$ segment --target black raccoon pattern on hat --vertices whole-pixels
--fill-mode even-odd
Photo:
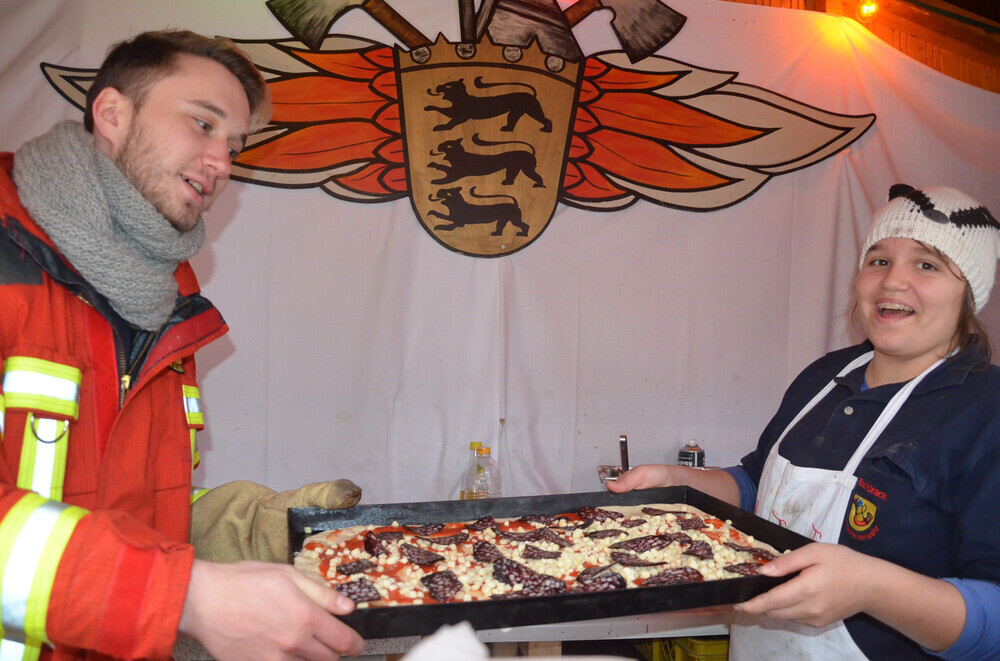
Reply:
[[[914,203],[926,217],[937,222],[950,222],[959,227],[991,227],[1000,230],[1000,224],[983,205],[952,211],[949,215],[935,207],[933,202],[924,192],[909,185],[900,183],[890,187],[888,198],[890,201],[898,197],[905,197]]]
[[[985,207],[980,206],[974,208],[957,210],[950,215],[950,221],[960,227],[991,227],[1000,230],[1000,224],[990,213]]]

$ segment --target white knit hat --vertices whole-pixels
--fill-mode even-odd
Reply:
[[[948,187],[928,187],[920,191],[904,184],[891,186],[888,203],[877,212],[861,253],[859,269],[863,266],[867,252],[877,242],[887,238],[909,238],[938,249],[957,266],[970,285],[977,313],[986,305],[995,280],[996,261],[1000,255],[1000,226],[986,208],[959,190]]]

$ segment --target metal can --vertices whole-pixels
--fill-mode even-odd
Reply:
[[[700,468],[705,466],[705,455],[704,451],[695,440],[689,440],[685,446],[681,448],[678,454],[678,464],[686,466]]]

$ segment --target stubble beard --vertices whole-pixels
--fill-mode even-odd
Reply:
[[[123,146],[114,162],[129,181],[178,232],[187,232],[194,228],[201,219],[200,213],[192,217],[188,209],[182,205],[179,210],[171,197],[170,184],[175,176],[164,169],[160,164],[159,152],[142,129],[141,122],[135,121],[130,127]]]

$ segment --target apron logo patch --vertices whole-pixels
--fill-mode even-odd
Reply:
[[[863,533],[869,530],[874,523],[877,507],[869,500],[854,494],[849,512],[848,521],[850,528],[859,533]]]

